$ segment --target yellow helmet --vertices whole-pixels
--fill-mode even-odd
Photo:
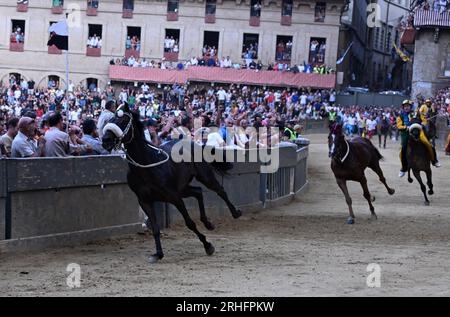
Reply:
[[[402,105],[409,104],[410,106],[411,102],[411,101],[406,99],[402,102]]]
[[[431,101],[432,100],[428,99],[424,102],[427,103],[431,103]]]

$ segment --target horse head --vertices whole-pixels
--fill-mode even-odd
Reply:
[[[343,139],[344,137],[342,131],[342,125],[338,123],[336,123],[331,126],[330,132],[328,138],[329,156],[330,158],[335,156],[339,149],[339,145],[342,137]]]
[[[420,134],[423,128],[422,128],[421,124],[415,123],[409,127],[409,134],[414,140],[415,141],[420,141]]]
[[[113,149],[117,149],[123,144],[127,144],[131,142],[134,137],[134,132],[135,128],[132,123],[137,120],[133,117],[133,113],[131,112],[127,103],[125,103],[119,107],[116,111],[115,116],[107,123],[103,129],[102,145],[106,150],[110,151]]]

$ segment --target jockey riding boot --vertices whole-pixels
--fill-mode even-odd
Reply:
[[[405,176],[407,168],[406,169],[407,165],[406,154],[406,149],[401,148],[400,155],[401,165],[402,165],[401,169],[399,173],[399,177],[401,177]]]
[[[441,167],[441,165],[437,158],[437,156],[435,148],[433,146],[434,161],[432,161],[432,165],[436,167],[437,168]]]

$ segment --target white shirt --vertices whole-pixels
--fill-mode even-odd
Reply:
[[[144,93],[149,91],[149,86],[147,84],[143,84],[141,87],[141,88]]]
[[[206,144],[207,146],[218,147],[222,147],[224,143],[224,141],[220,134],[217,132],[213,132],[208,134],[208,138]]]
[[[349,117],[348,118],[348,124],[352,126],[354,126],[356,123],[356,118],[351,116]]]
[[[366,122],[369,131],[374,130],[375,130],[377,125],[377,121],[375,120],[373,120],[367,119]]]
[[[225,90],[222,89],[217,92],[218,98],[220,101],[224,101],[226,99],[226,95],[227,95],[225,91]]]

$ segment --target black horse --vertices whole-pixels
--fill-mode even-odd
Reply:
[[[432,180],[432,174],[429,156],[428,152],[425,146],[420,139],[420,133],[423,127],[419,124],[416,123],[411,125],[409,129],[409,134],[407,151],[408,173],[408,182],[412,184],[413,180],[410,175],[410,171],[412,170],[415,177],[419,183],[425,199],[425,205],[429,205],[430,203],[427,196],[426,187],[423,183],[420,173],[421,171],[425,172],[427,179],[427,184],[429,188],[428,195],[434,195]]]
[[[182,198],[193,197],[197,199],[200,211],[200,219],[208,230],[213,230],[214,226],[207,218],[204,206],[202,188],[190,185],[191,181],[195,178],[209,189],[217,193],[226,203],[234,218],[240,218],[241,212],[229,200],[225,190],[216,179],[214,172],[224,173],[230,166],[224,163],[210,164],[203,160],[194,163],[194,155],[191,161],[175,163],[171,155],[174,145],[182,141],[171,141],[158,148],[146,141],[142,124],[137,113],[130,111],[128,105],[124,104],[116,111],[116,115],[105,127],[102,142],[104,148],[110,151],[114,148],[119,148],[122,143],[126,152],[129,169],[127,177],[129,187],[136,195],[140,205],[148,217],[148,223],[152,229],[156,245],[156,253],[149,258],[150,262],[156,262],[164,257],[160,239],[160,229],[157,223],[155,212],[152,208],[155,201],[167,202],[173,204],[182,215],[187,227],[195,233],[203,244],[207,254],[212,255],[215,250],[212,244],[207,241],[205,236],[199,232],[194,221],[190,217]],[[193,147],[193,143],[189,142]]]
[[[369,139],[358,137],[351,140],[346,140],[342,132],[342,126],[339,124],[334,124],[328,137],[329,155],[332,158],[331,163],[331,168],[335,176],[338,185],[344,194],[349,210],[349,217],[347,221],[348,224],[353,224],[355,217],[352,207],[352,201],[347,188],[347,181],[355,181],[360,183],[363,190],[363,194],[369,205],[372,219],[378,219],[372,203],[376,198],[370,194],[367,184],[367,181],[364,172],[367,167],[371,168],[379,177],[379,179],[384,185],[390,195],[394,194],[395,190],[389,187],[378,162],[383,157]]]

